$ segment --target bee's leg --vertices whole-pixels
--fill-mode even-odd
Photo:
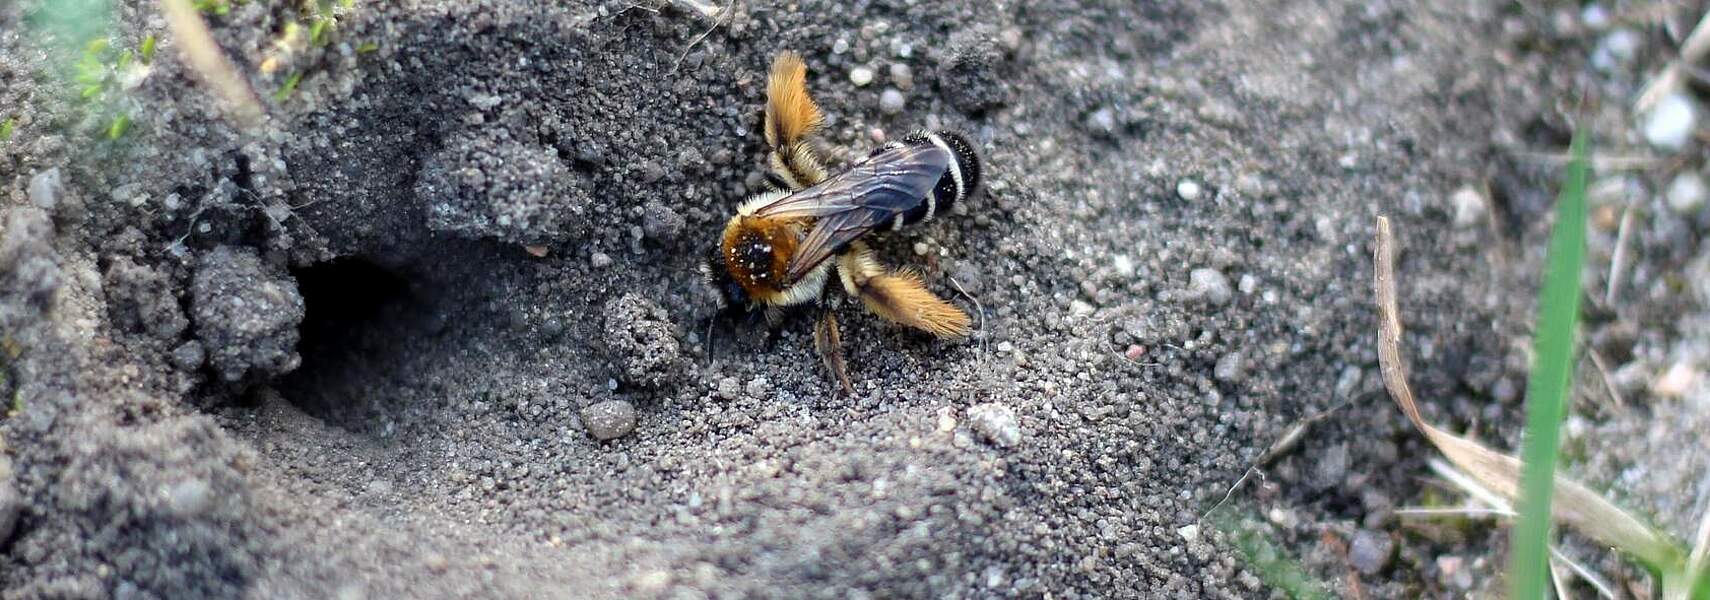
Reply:
[[[870,312],[886,320],[918,329],[942,338],[961,338],[971,334],[971,320],[965,312],[929,291],[918,273],[908,270],[891,270],[878,263],[867,246],[858,241],[851,244],[847,252],[839,257],[839,273],[846,291],[852,296],[858,297]]]
[[[762,311],[756,311],[751,314],[751,325],[763,319],[765,323],[765,344],[769,348],[774,344],[781,334],[780,326],[787,315],[781,307],[769,306]]]
[[[842,343],[839,327],[833,310],[827,305],[816,323],[814,331],[814,348],[840,385],[842,393],[846,395],[854,395],[854,389],[848,377],[842,350]]]

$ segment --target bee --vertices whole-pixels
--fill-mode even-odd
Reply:
[[[774,325],[789,307],[817,307],[820,312],[814,331],[814,347],[845,393],[852,393],[842,354],[841,333],[826,289],[832,281],[877,317],[947,340],[969,336],[971,321],[967,313],[928,290],[918,270],[892,268],[881,264],[863,238],[877,231],[896,231],[929,221],[980,190],[983,167],[978,152],[965,136],[952,132],[917,132],[882,146],[838,173],[828,173],[824,143],[814,136],[823,128],[824,116],[806,89],[806,66],[797,54],[786,52],[776,57],[769,72],[764,120],[768,178],[777,189],[742,201],[700,270],[720,301],[720,316],[738,312],[762,314]]]

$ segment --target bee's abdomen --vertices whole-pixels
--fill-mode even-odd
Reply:
[[[892,226],[893,230],[931,219],[952,209],[956,203],[964,200],[979,190],[983,168],[979,153],[963,134],[948,131],[932,132],[922,132],[911,133],[899,142],[905,145],[936,145],[950,152],[952,159],[948,169],[921,204],[900,215]]]

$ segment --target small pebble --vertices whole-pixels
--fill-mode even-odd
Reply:
[[[753,398],[759,399],[767,397],[770,391],[770,385],[769,380],[765,377],[756,377],[748,382],[745,387],[745,391],[747,395]]]
[[[1189,296],[1214,306],[1222,306],[1228,303],[1232,296],[1232,292],[1229,280],[1220,272],[1214,269],[1206,268],[1198,268],[1190,272],[1190,279],[1188,291]]]
[[[1697,370],[1685,362],[1677,362],[1659,377],[1651,387],[1651,391],[1658,396],[1666,398],[1676,398],[1685,395],[1695,382],[1698,376]]]
[[[1198,182],[1190,179],[1182,179],[1176,186],[1176,193],[1182,200],[1192,201],[1197,199],[1201,196],[1202,188]]]
[[[1342,484],[1347,472],[1350,461],[1348,443],[1339,443],[1328,448],[1315,464],[1313,480],[1313,484],[1319,489],[1327,489],[1336,487]]]
[[[1136,267],[1132,259],[1126,255],[1118,255],[1114,257],[1112,262],[1114,270],[1120,277],[1127,278],[1132,278],[1136,273]]]
[[[1116,128],[1116,118],[1113,110],[1109,107],[1103,107],[1089,114],[1086,118],[1086,126],[1091,132],[1102,134],[1111,134],[1115,132]]]
[[[998,447],[1012,447],[1019,443],[1022,435],[1016,415],[1009,407],[994,403],[985,403],[968,408],[968,419],[973,430],[985,440]]]
[[[1138,361],[1145,355],[1145,349],[1143,346],[1136,344],[1131,344],[1126,349],[1123,356],[1130,361]]]
[[[1581,18],[1583,24],[1587,27],[1593,29],[1599,29],[1608,26],[1610,20],[1608,10],[1599,4],[1593,3],[1587,5],[1582,9]]]
[[[1663,97],[1643,118],[1642,132],[1647,141],[1652,145],[1671,150],[1680,150],[1690,141],[1697,117],[1696,110],[1691,100],[1681,93],[1677,92]]]
[[[210,487],[208,483],[200,479],[189,479],[178,483],[171,488],[168,494],[169,507],[174,514],[181,517],[193,517],[204,513],[210,505]]]
[[[905,103],[905,98],[901,91],[894,88],[887,88],[880,94],[879,105],[880,109],[883,114],[892,115],[898,114],[904,109]]]
[[[1454,210],[1453,223],[1456,227],[1463,228],[1474,226],[1483,220],[1487,210],[1487,205],[1481,193],[1470,187],[1462,187],[1452,194],[1450,200]]]
[[[1704,205],[1707,197],[1710,197],[1710,188],[1707,188],[1703,177],[1696,172],[1688,171],[1678,175],[1671,181],[1666,193],[1667,203],[1670,209],[1681,215],[1690,216],[1700,211]]]
[[[1199,530],[1198,525],[1190,524],[1179,528],[1177,530],[1178,535],[1186,541],[1192,542],[1197,540],[1199,535]]]
[[[590,405],[581,411],[581,418],[589,434],[602,441],[615,439],[633,432],[636,426],[636,416],[634,408],[629,402],[621,400],[610,400]]]
[[[34,175],[30,180],[28,188],[28,197],[35,206],[51,213],[57,205],[63,189],[63,183],[60,170],[56,167]]]
[[[1358,571],[1365,575],[1375,575],[1383,570],[1389,563],[1393,554],[1394,542],[1389,536],[1379,532],[1362,529],[1355,533],[1349,551],[1349,561]]]
[[[1239,383],[1245,376],[1245,363],[1242,355],[1238,350],[1224,355],[1217,361],[1214,367],[1214,376],[1217,380],[1232,383]]]
[[[849,75],[849,79],[856,87],[863,87],[870,84],[874,80],[875,74],[873,70],[867,67],[861,66],[850,70]]]
[[[930,246],[924,242],[915,242],[912,247],[914,253],[919,256],[924,256],[930,253]]]
[[[610,256],[602,252],[594,252],[591,256],[591,264],[596,268],[604,268],[610,266],[613,261]]]
[[[1072,316],[1079,317],[1085,317],[1094,313],[1096,309],[1090,304],[1082,300],[1078,300],[1071,301],[1070,308],[1070,312]]]
[[[914,80],[911,68],[907,65],[898,63],[890,65],[889,70],[889,75],[892,83],[901,90],[906,91],[913,87]]]

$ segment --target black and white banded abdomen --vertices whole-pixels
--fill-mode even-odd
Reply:
[[[889,144],[876,150],[874,154],[899,146],[936,145],[948,152],[952,158],[946,171],[920,205],[900,214],[892,221],[891,230],[895,231],[907,226],[931,220],[936,216],[947,212],[957,203],[976,193],[980,186],[983,166],[977,150],[961,133],[947,131],[931,132],[920,131],[910,134],[900,141]]]

